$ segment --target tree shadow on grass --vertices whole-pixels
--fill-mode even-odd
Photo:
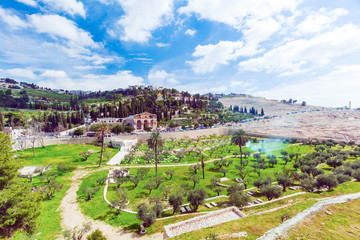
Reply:
[[[148,195],[148,191],[146,192],[142,192],[144,191],[140,192],[139,191],[136,195],[136,198],[142,199],[143,198],[147,198],[149,194]]]
[[[139,230],[140,224],[135,224],[137,223],[133,224],[132,224],[123,228],[126,232],[127,231],[138,232]]]

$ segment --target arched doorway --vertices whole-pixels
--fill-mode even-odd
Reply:
[[[149,125],[149,123],[146,119],[144,122],[144,130],[146,126],[147,128]]]
[[[141,121],[139,119],[137,122],[137,129],[140,130],[142,125]]]

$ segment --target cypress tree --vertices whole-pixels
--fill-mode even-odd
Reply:
[[[0,110],[0,131],[3,131],[4,127],[3,115],[1,111],[1,107]]]

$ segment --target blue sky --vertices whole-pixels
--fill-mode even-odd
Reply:
[[[292,98],[306,101],[310,104],[329,106],[346,106],[350,99],[355,107],[360,107],[360,22],[360,2],[355,0],[320,0],[316,1],[304,0],[169,0],[8,0],[0,2],[0,75],[53,88],[92,90],[106,90],[140,84],[172,87],[194,93],[219,92],[229,93],[233,92],[244,93],[276,99]]]

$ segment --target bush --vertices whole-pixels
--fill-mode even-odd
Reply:
[[[138,205],[138,211],[137,215],[138,219],[142,220],[144,225],[144,227],[148,227],[152,225],[156,220],[156,212],[152,210],[149,210],[149,206],[144,203]]]
[[[235,192],[230,194],[229,199],[230,203],[235,206],[240,207],[247,205],[247,204],[250,200],[250,198],[241,191],[239,192]]]
[[[315,190],[316,186],[316,180],[312,178],[305,178],[301,180],[301,185],[302,189],[308,192],[313,192]]]
[[[353,177],[358,181],[360,181],[360,169],[358,169],[353,172]]]
[[[259,179],[254,181],[254,186],[258,188],[259,189],[264,186],[267,185],[271,185],[272,181],[273,181],[271,177],[269,176],[264,179]]]
[[[319,188],[325,187],[326,188],[329,190],[338,186],[339,183],[338,182],[334,174],[327,174],[325,175],[319,175],[317,179],[316,180],[316,186]]]
[[[183,196],[180,194],[174,194],[169,197],[169,203],[173,208],[173,214],[177,211],[179,211],[181,206],[183,203]]]
[[[98,230],[93,231],[89,236],[88,235],[86,239],[89,240],[107,240],[107,239],[100,230],[96,229]]]
[[[267,185],[263,187],[262,187],[260,191],[261,191],[262,196],[263,196],[267,197],[269,201],[273,199],[274,198],[279,198],[282,194],[282,193],[281,189],[275,186],[271,185]]]
[[[336,178],[339,183],[340,184],[346,182],[351,181],[351,177],[347,175],[340,173],[341,174],[337,174],[336,177]]]
[[[293,183],[292,179],[285,174],[281,174],[283,175],[278,175],[276,178],[279,185],[282,185],[284,193],[285,191],[286,193],[286,187],[291,186]]]
[[[199,205],[203,204],[205,199],[207,195],[206,191],[203,189],[196,189],[198,190],[191,191],[188,196],[187,199],[191,206],[193,206],[195,212],[197,210]]]

